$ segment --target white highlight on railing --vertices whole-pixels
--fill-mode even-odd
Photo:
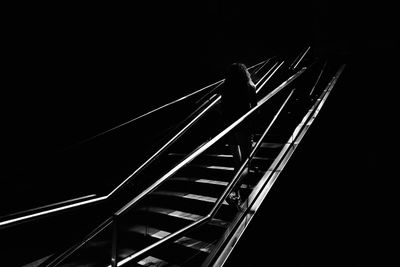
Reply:
[[[37,217],[42,216],[61,211],[80,206],[84,205],[101,201],[107,198],[107,196],[102,196],[104,197],[100,197],[92,199],[77,203],[71,204],[57,208],[52,209],[32,214],[1,222],[0,223],[0,227],[26,220],[32,219]]]
[[[323,95],[322,99],[318,99],[310,110],[309,110],[288,140],[289,140],[282,149],[279,154],[250,195],[246,203],[249,208],[249,212],[243,216],[246,216],[241,222],[233,236],[226,247],[220,254],[219,258],[215,262],[213,266],[222,266],[229,255],[231,250],[235,247],[237,241],[240,237],[247,227],[263,201],[275,182],[297,146],[319,112],[343,70],[345,65],[342,66],[333,77],[322,94]],[[296,140],[294,144],[292,140]]]
[[[256,92],[257,94],[270,79],[275,73],[284,63],[284,61],[282,61],[273,71],[265,80],[261,86],[256,90]],[[277,63],[273,66],[275,67],[278,63]],[[272,71],[272,68],[271,69]]]
[[[309,45],[306,50],[302,55],[295,65],[292,67],[290,68],[292,69],[296,69],[296,68],[301,61],[308,52],[309,51],[311,47]]]
[[[16,218],[0,222],[0,227],[3,227],[27,220],[33,219],[42,216],[78,207],[103,201],[107,199],[111,196],[129,180],[144,166],[153,159],[153,156],[170,144],[172,139],[145,162],[134,172],[130,175],[120,184],[113,190],[107,195],[100,197],[72,204],[57,208],[51,209],[44,211],[28,215],[23,216]],[[80,142],[81,143],[86,142],[99,136],[139,119],[150,114],[182,100],[207,89],[224,81],[223,79],[196,91],[190,94],[183,97],[144,114],[120,125]],[[250,67],[247,69],[251,69],[259,65],[264,63],[269,60],[265,60]],[[211,107],[220,100],[221,96],[218,96],[209,107]],[[208,110],[208,108],[195,118],[194,121],[198,118]],[[176,135],[178,135],[183,132],[188,128],[186,127]]]

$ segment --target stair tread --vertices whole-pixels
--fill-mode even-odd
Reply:
[[[186,198],[200,201],[207,202],[215,203],[217,200],[217,198],[206,196],[200,195],[184,192],[178,192],[162,190],[158,190],[151,193],[152,194],[157,195],[170,196]],[[230,205],[224,200],[222,204],[225,205]]]
[[[211,185],[228,186],[229,182],[225,181],[216,180],[201,178],[185,176],[178,176],[174,177],[171,177],[170,180],[173,181],[183,181],[199,183],[207,184]],[[254,187],[254,186],[247,184],[243,183],[242,185],[241,183],[241,188],[246,189],[253,189]]]
[[[223,153],[219,154],[205,154],[201,156],[211,157],[224,158],[228,158],[233,159],[233,155],[229,154],[226,154]],[[182,153],[174,152],[175,153],[170,153],[167,155],[174,156],[181,156],[183,157],[187,155],[186,153]],[[252,158],[256,160],[270,160],[270,158],[266,157],[262,157],[256,156]]]
[[[144,211],[149,212],[157,213],[174,217],[191,221],[197,221],[203,218],[204,218],[204,216],[183,211],[166,208],[154,206],[149,206],[151,207],[144,207],[140,209]],[[214,218],[210,220],[209,224],[212,225],[222,227],[226,227],[229,223],[223,220]]]
[[[234,167],[230,167],[214,165],[197,164],[191,164],[188,166],[192,167],[196,167],[200,168],[216,170],[231,171],[231,172],[234,171]]]
[[[183,236],[175,241],[174,243],[181,245],[185,247],[190,248],[204,252],[209,253],[211,252],[211,250],[214,246],[214,245],[203,241],[191,238],[192,237]],[[135,225],[130,227],[125,231],[134,232],[143,235],[147,235],[159,240],[168,236],[172,233],[162,230],[146,225]]]
[[[155,266],[160,267],[165,266],[169,266],[174,267],[179,265],[171,265],[167,262],[163,260],[156,257],[150,256],[148,256],[137,263],[139,264],[137,265],[142,266]]]

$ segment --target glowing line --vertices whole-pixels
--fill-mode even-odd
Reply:
[[[0,223],[0,227],[10,224],[25,220],[31,219],[36,217],[45,215],[64,210],[69,209],[75,207],[77,207],[91,203],[98,202],[103,200],[107,198],[107,196],[102,196],[104,197],[101,197],[85,201],[73,204],[68,205],[61,207],[49,210],[48,210],[33,214],[24,216],[9,220],[1,222]]]

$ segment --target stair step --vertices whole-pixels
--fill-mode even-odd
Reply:
[[[202,155],[193,160],[193,162],[189,164],[191,165],[198,165],[202,166],[203,165],[218,166],[229,167],[233,167],[233,157],[231,154],[227,153],[210,153]],[[254,165],[255,164],[261,166],[268,166],[268,165],[272,160],[272,159],[265,157],[254,156],[252,161]],[[184,153],[169,153],[168,155],[175,158],[183,158],[187,155]]]
[[[200,179],[192,177],[172,177],[162,185],[159,189],[163,190],[172,191],[178,191],[182,192],[182,191],[198,195],[217,198],[221,196],[229,182],[225,181],[212,180],[200,178]],[[251,193],[246,191],[252,191],[253,186],[246,184],[241,184],[242,191],[246,194]]]
[[[136,225],[134,226],[129,228],[129,231],[135,232],[135,233],[143,235],[148,235],[156,239],[161,239],[166,237],[172,233],[170,232],[169,232],[155,228],[147,226],[148,225]],[[212,246],[212,245],[205,242],[188,237],[184,236],[176,240],[175,243],[194,249],[209,253]]]
[[[211,210],[214,205],[216,198],[210,197],[206,198],[193,194],[184,193],[180,192],[175,192],[161,191],[157,190],[149,195],[149,197],[145,199],[143,204],[149,206],[162,206],[162,207],[194,214],[197,214],[203,216],[207,215]],[[236,214],[236,210],[229,206],[225,200],[222,204],[215,218],[230,222]]]
[[[140,266],[158,266],[156,267],[170,266],[170,267],[174,266],[178,267],[178,265],[171,265],[167,262],[163,260],[152,256],[149,256],[138,262],[139,267]]]
[[[193,222],[197,221],[203,218],[204,216],[199,215],[178,210],[176,210],[160,207],[151,206],[149,207],[143,207],[139,210],[144,210],[142,211],[157,213],[174,217],[186,220]],[[212,225],[220,227],[225,227],[229,224],[226,221],[218,219],[212,219],[209,224]]]
[[[184,236],[172,243],[165,247],[161,250],[153,251],[150,256],[158,259],[169,264],[176,264],[179,266],[187,260],[198,254],[202,254],[204,258],[211,252],[215,245],[205,242],[190,237]],[[153,239],[153,243],[154,242],[163,238],[171,234],[171,232],[169,232],[155,228],[144,225],[136,225],[126,230],[126,231],[134,233],[137,235],[145,235]],[[142,258],[139,263],[145,261]]]
[[[125,217],[123,221],[121,221],[122,229],[134,224],[145,225],[168,232],[175,232],[205,217],[194,213],[190,213],[178,210],[156,206],[149,206],[147,207],[142,207],[138,209],[130,216]],[[196,239],[206,242],[212,242],[215,237],[222,235],[229,223],[226,221],[219,219],[212,219],[201,227],[205,230],[200,235],[195,231],[187,233],[187,236]]]
[[[233,177],[234,173],[234,169],[233,167],[227,168],[228,167],[214,166],[195,164],[189,164],[178,171],[175,175],[175,176],[180,177],[193,177],[212,180],[225,181],[230,181]]]
[[[202,183],[207,184],[224,186],[226,187],[229,183],[225,181],[212,180],[200,178],[188,177],[171,177],[170,179],[175,181],[185,181],[189,182]],[[254,188],[250,185],[246,184],[243,184],[242,183],[241,188],[246,189],[251,189]]]
[[[217,198],[206,196],[189,193],[183,192],[175,192],[169,191],[157,190],[152,193],[152,195],[155,195],[170,196],[183,198],[190,199],[203,202],[214,203],[217,201]],[[229,204],[225,201],[224,200],[223,205],[227,205]]]

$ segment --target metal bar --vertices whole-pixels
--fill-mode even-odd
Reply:
[[[274,70],[265,80],[259,89],[256,90],[256,93],[258,93],[265,84],[275,73],[284,63],[284,61],[282,61],[280,65],[277,66]]]
[[[117,267],[118,260],[117,257],[117,249],[118,231],[118,222],[117,217],[114,216],[113,219],[113,224],[112,239],[111,258],[111,266],[113,267]]]
[[[66,258],[73,254],[73,253],[79,249],[94,237],[101,232],[106,228],[113,222],[113,218],[111,217],[105,221],[90,233],[83,239],[83,241],[76,245],[76,244],[72,246],[67,250],[61,254],[50,259],[49,258],[49,262],[46,261],[46,267],[51,267],[56,266],[60,263]]]
[[[88,142],[103,135],[120,128],[133,122],[148,116],[156,112],[164,109],[167,107],[171,106],[188,98],[215,85],[218,87],[223,81],[224,80],[220,80],[220,81],[214,83],[194,92],[166,104],[152,110],[121,124],[114,127],[84,140],[77,143],[70,147],[78,146]]]
[[[252,73],[250,74],[254,75],[258,73],[262,68],[264,68],[267,63],[269,63],[269,61],[273,58],[275,57],[270,57],[272,58],[267,59],[262,65],[261,67],[257,68],[257,70],[256,70]],[[250,69],[249,67],[248,69]]]
[[[187,157],[162,177],[159,180],[156,185],[152,186],[147,190],[130,202],[115,214],[115,215],[119,216],[150,192],[154,190],[164,181],[185,165],[191,161],[207,149],[244,120],[263,105],[271,97],[286,86],[297,77],[304,72],[305,68],[304,68],[292,76],[259,102],[257,106],[253,108],[232,124],[220,133]],[[227,195],[234,187],[238,183],[238,179],[248,163],[251,156],[253,156],[256,150],[260,146],[261,142],[258,142],[256,147],[252,151],[249,158],[247,158],[236,173],[233,179],[229,184],[221,197],[218,199],[210,213],[200,220],[193,223],[151,245],[135,253],[129,257],[121,261],[118,267],[138,257],[175,238],[179,237],[188,231],[210,220],[215,214]],[[286,103],[293,93],[293,90],[279,110],[277,115],[274,118],[267,129],[268,131]]]
[[[306,68],[304,67],[290,77],[264,98],[258,102],[258,105],[250,110],[235,122],[224,130],[219,134],[196,150],[163,176],[155,183],[142,193],[114,214],[114,215],[118,216],[127,210],[148,193],[155,189],[162,182],[169,177],[184,165],[192,160],[216,142],[240,123],[258,109],[267,101],[274,95],[285,87],[304,72]],[[99,229],[106,223],[108,223],[107,226],[113,221],[113,217],[111,217],[108,219],[85,238],[84,241],[73,246],[68,250],[53,260],[49,266],[56,266],[52,263],[58,263],[70,255],[75,251],[81,247],[89,240],[95,236],[101,231],[96,231]],[[220,96],[210,105],[211,106],[220,99]]]
[[[205,144],[195,151],[188,156],[173,168],[164,175],[156,182],[151,186],[125,205],[125,206],[115,213],[119,215],[123,213],[127,210],[146,195],[154,190],[161,183],[168,178],[185,165],[191,161],[204,151],[207,149],[244,120],[257,110],[268,100],[274,95],[286,86],[292,81],[300,75],[305,70],[304,68],[292,76],[286,81],[284,82],[269,94],[260,101],[259,100],[258,105],[253,108],[236,121]],[[217,101],[222,97],[218,96]]]
[[[48,215],[67,210],[72,208],[79,207],[103,201],[109,198],[117,189],[121,187],[121,184],[107,195],[99,197],[91,200],[88,200],[73,204],[68,205],[61,207],[43,211],[18,217],[18,218],[9,219],[4,221],[0,221],[0,229],[11,226],[17,223],[20,223],[46,215]],[[72,146],[78,145],[93,139],[99,136],[133,122],[144,117],[156,112],[176,103],[184,100],[215,85],[220,86],[224,79],[216,82],[183,97],[150,111],[135,118],[129,121],[114,127],[113,128],[89,138],[84,140]],[[251,69],[256,67],[264,63],[270,59],[268,59],[255,64],[247,69]],[[122,182],[125,183],[126,180]]]
[[[265,77],[269,75],[278,63],[279,62],[276,62],[261,78],[255,85],[257,88],[258,86]],[[257,93],[259,89],[257,89],[256,92]]]
[[[199,220],[194,222],[187,226],[173,233],[151,245],[137,252],[125,259],[121,261],[118,266],[122,266],[122,265],[139,257],[162,245],[165,245],[168,241],[173,240],[181,236],[187,232],[207,222],[213,218],[222,204],[222,203],[233,188],[235,187],[239,180],[239,178],[249,162],[256,152],[261,145],[261,141],[259,141],[252,150],[249,156],[242,164],[240,168],[236,172],[233,178],[226,188],[223,193],[215,203],[211,210],[206,216]],[[293,91],[292,90],[272,120],[267,128],[264,132],[263,137],[267,133],[292,95]]]
[[[92,194],[90,195],[84,196],[54,203],[38,207],[31,209],[18,212],[1,217],[0,219],[5,221],[8,218],[14,218],[18,216],[21,217],[27,214],[31,214],[36,212],[36,213],[42,210],[48,209],[52,209],[56,207],[57,206],[65,205],[73,202],[82,201],[82,200],[92,198],[96,196],[96,194]]]
[[[20,223],[46,215],[54,214],[58,212],[67,210],[72,208],[85,206],[89,204],[94,204],[106,200],[116,193],[119,190],[130,180],[139,173],[147,166],[152,162],[167,148],[172,144],[187,130],[205,113],[210,109],[217,103],[219,99],[215,100],[193,120],[186,125],[180,132],[173,137],[166,143],[155,153],[149,158],[130,175],[121,183],[107,195],[84,201],[60,207],[19,217],[0,222],[0,229],[14,225],[17,223]],[[210,100],[216,97],[214,96]]]
[[[70,147],[72,147],[77,146],[90,141],[98,137],[108,133],[124,126],[140,119],[166,108],[167,107],[175,104],[184,100],[205,90],[211,87],[215,86],[219,87],[224,80],[225,79],[223,79],[204,87],[180,98],[163,105],[136,117],[128,121],[118,125],[112,128],[95,135],[77,143]],[[248,68],[249,69],[253,68],[265,62],[266,61],[262,61],[262,62],[256,64]]]
[[[291,69],[294,69],[292,70],[296,69],[296,68],[301,61],[310,49],[312,47],[308,46],[306,50],[302,55],[298,61]]]
[[[64,206],[48,210],[43,211],[36,213],[27,215],[12,219],[0,222],[0,229],[3,229],[3,227],[7,227],[13,225],[33,219],[47,215],[60,212],[63,211],[73,208],[80,207],[86,205],[95,203],[100,202],[106,199],[108,197],[106,196],[96,198],[77,203],[71,204]]]
[[[215,96],[213,101],[204,110],[193,119],[182,129],[172,138],[166,143],[155,153],[139,167],[130,175],[119,185],[111,192],[109,193],[108,197],[114,194],[128,182],[132,177],[137,175],[139,173],[153,161],[164,151],[173,143],[197,121],[219,101],[220,97]]]
[[[309,94],[311,96],[319,81],[321,76],[322,76],[322,74],[327,64],[326,60],[325,62],[316,81],[314,84],[314,85],[311,90]]]
[[[318,114],[319,111],[326,100],[329,94],[344,68],[345,65],[343,65],[338,71],[314,105],[307,113],[294,131],[288,142],[282,150],[270,168],[261,180],[258,186],[254,189],[253,193],[249,196],[250,204],[249,204],[246,212],[236,221],[241,223],[235,230],[232,230],[233,234],[228,235],[232,237],[225,244],[225,248],[220,254],[224,254],[216,260],[212,266],[222,266],[229,254],[229,251],[233,249],[237,241],[237,239],[233,236],[241,235],[245,230],[261,204],[262,200],[264,199],[286,164],[304,135]],[[211,266],[212,257],[209,257],[209,259],[204,266]],[[290,140],[294,140],[291,143]],[[289,148],[293,147],[293,149]],[[240,233],[236,232],[240,231]]]

